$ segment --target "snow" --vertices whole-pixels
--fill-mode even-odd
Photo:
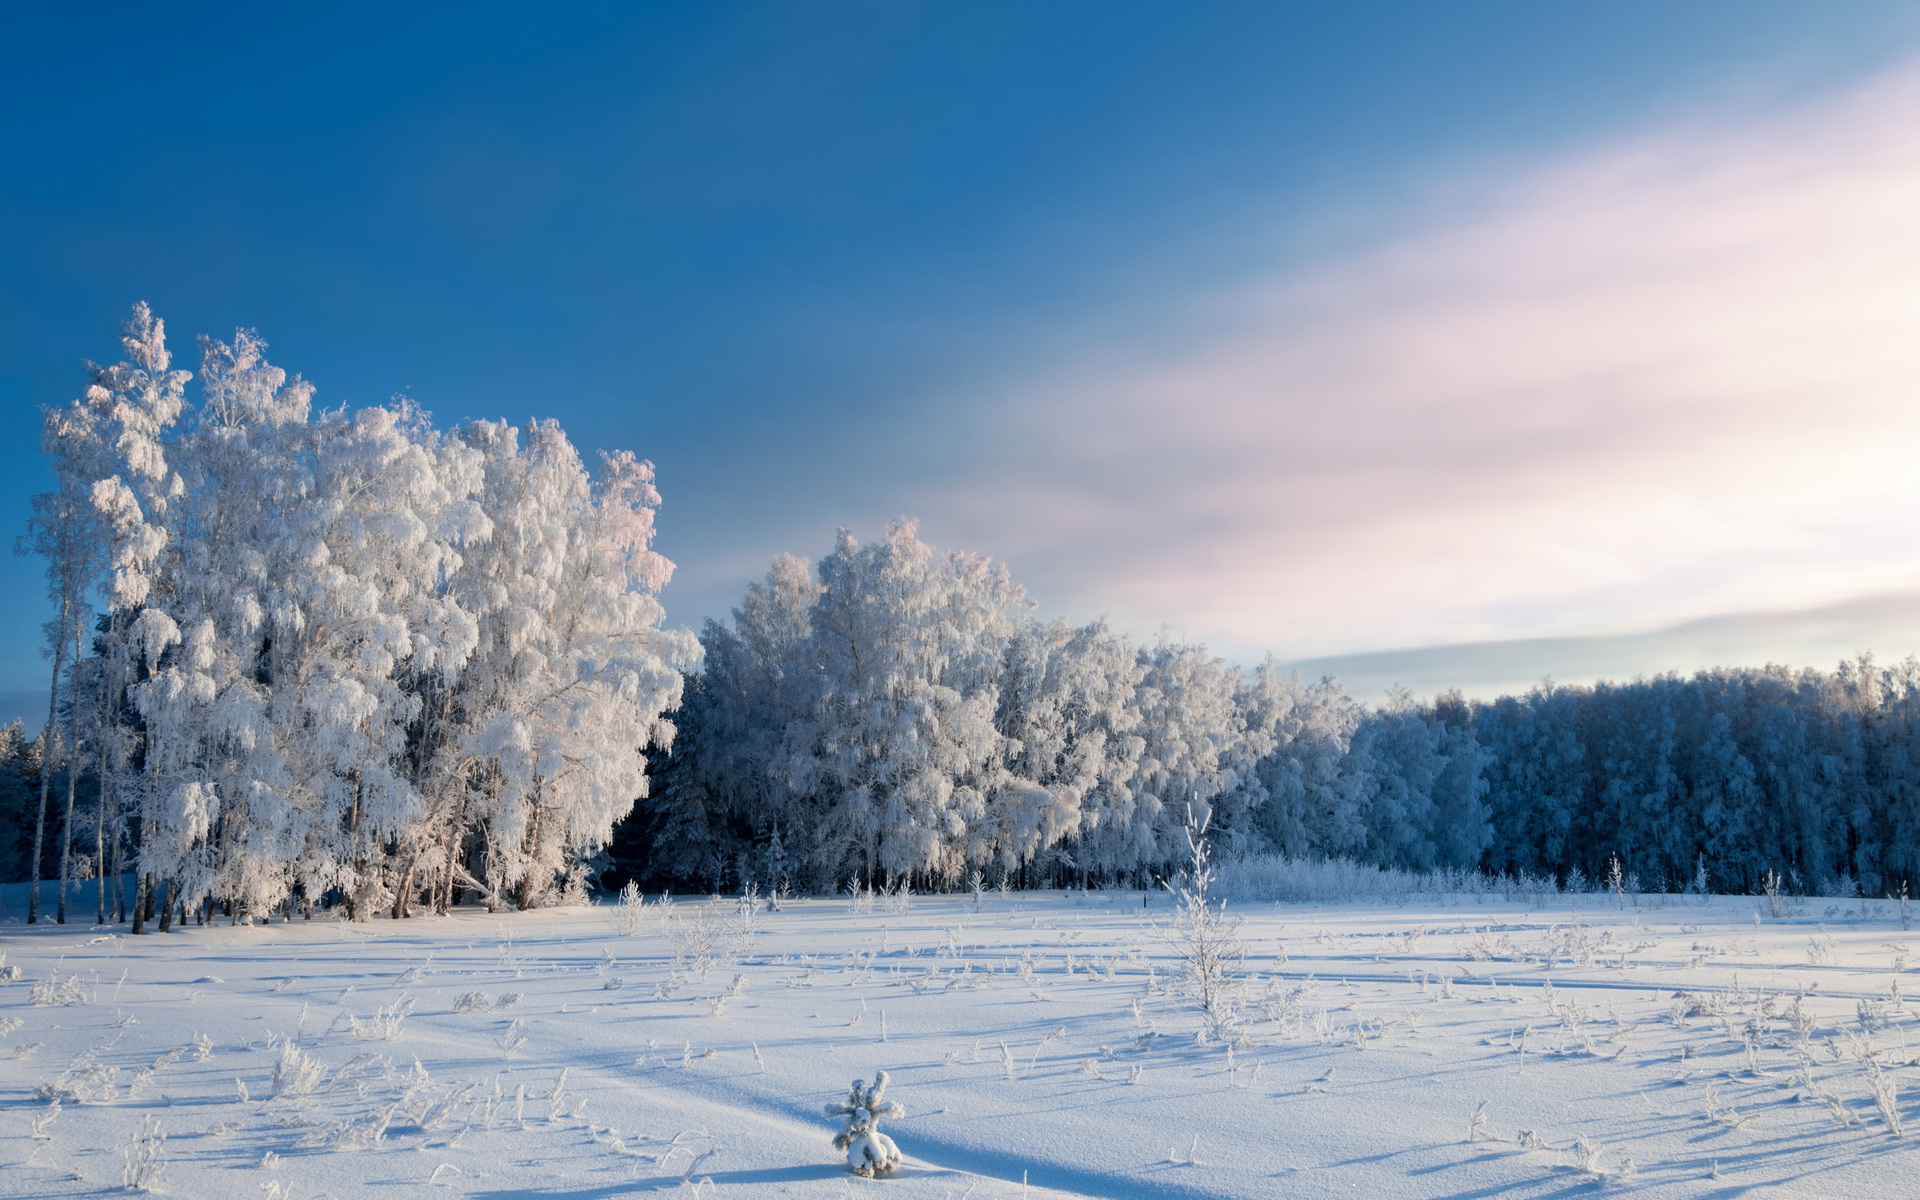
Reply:
[[[1912,1121],[1913,1013],[1899,994],[1915,939],[1891,903],[1814,899],[1757,920],[1755,899],[1614,896],[1439,898],[1392,906],[1238,905],[1245,958],[1239,1044],[1207,1040],[1168,939],[1169,897],[1113,892],[797,900],[747,917],[737,899],[370,920],[195,926],[163,936],[18,923],[23,898],[4,890],[0,1016],[0,1194],[54,1197],[116,1190],[146,1120],[166,1139],[141,1143],[169,1195],[291,1197],[428,1194],[596,1198],[664,1188],[698,1196],[1103,1197],[1738,1195],[1903,1195],[1915,1165],[1871,1098],[1876,1077]],[[823,1108],[884,1068],[909,1115],[887,1122],[906,1162],[877,1182],[850,1177]]]

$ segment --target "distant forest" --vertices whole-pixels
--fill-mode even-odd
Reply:
[[[656,755],[654,790],[619,831],[614,865],[653,886],[822,888],[878,875],[940,888],[977,870],[1024,885],[1143,883],[1178,866],[1190,813],[1224,853],[1335,857],[1412,870],[1452,867],[1549,880],[1574,890],[1600,885],[1618,859],[1621,884],[1647,890],[1752,893],[1772,871],[1793,891],[1880,896],[1913,887],[1920,870],[1920,662],[1881,668],[1866,657],[1835,670],[1721,669],[1586,687],[1550,685],[1486,704],[1451,695],[1423,703],[1401,694],[1377,709],[1360,706],[1329,679],[1304,681],[1268,663],[1244,670],[1187,643],[1134,644],[1100,624],[1037,623],[1004,571],[977,557],[931,552],[904,523],[868,547],[846,536],[817,569],[783,558],[723,624],[704,628],[704,669],[689,678],[672,749]]]
[[[476,421],[442,432],[411,406],[313,411],[311,387],[270,365],[256,336],[203,342],[197,406],[144,305],[126,326],[124,362],[97,369],[83,398],[47,413],[45,443],[58,486],[38,499],[24,544],[46,558],[51,600],[49,721],[39,739],[0,730],[0,877],[117,883],[47,891],[56,919],[74,902],[137,928],[221,915],[268,918],[337,907],[356,917],[468,903],[532,908],[607,887],[830,891],[860,885],[1144,885],[1173,871],[1197,828],[1225,855],[1335,857],[1409,870],[1476,869],[1581,889],[1609,876],[1634,889],[1751,892],[1773,871],[1799,892],[1886,895],[1913,888],[1920,857],[1920,664],[1718,670],[1469,702],[1456,695],[1363,707],[1329,680],[1232,665],[1194,643],[1132,640],[1100,623],[1043,622],[1002,564],[924,545],[910,521],[863,545],[845,532],[817,565],[782,555],[725,621],[692,635],[664,628],[658,594],[672,567],[653,550],[652,466],[618,453],[589,469],[556,425]]]

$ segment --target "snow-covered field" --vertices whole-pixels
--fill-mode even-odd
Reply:
[[[1528,902],[1478,896],[1398,906],[1244,905],[1238,1043],[1207,1038],[1161,926],[1171,915],[1165,895],[1053,893],[868,900],[800,900],[744,920],[736,901],[389,920],[208,927],[138,938],[82,926],[0,924],[0,1035],[0,1194],[62,1197],[120,1190],[131,1154],[151,1156],[155,1190],[191,1197],[526,1196],[592,1200],[659,1188],[706,1196],[1470,1197],[1571,1195],[1888,1197],[1919,1194],[1920,1080],[1903,982],[1919,941],[1888,902],[1805,900],[1756,920],[1756,900],[1578,896]],[[891,1179],[849,1177],[821,1108],[883,1068],[908,1115],[882,1124],[907,1157]]]

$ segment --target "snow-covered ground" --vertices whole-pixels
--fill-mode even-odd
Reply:
[[[52,1197],[117,1191],[145,1128],[162,1192],[194,1197],[523,1196],[593,1200],[660,1188],[705,1196],[1469,1197],[1573,1195],[1894,1197],[1919,1193],[1920,1088],[1903,981],[1919,941],[1888,902],[1797,900],[1794,913],[1757,915],[1755,900],[1557,896],[1532,903],[1479,896],[1395,906],[1245,905],[1238,1043],[1206,1038],[1166,938],[1166,896],[1052,893],[869,901],[802,899],[744,921],[735,901],[371,921],[214,926],[139,938],[84,926],[1,924],[0,1043],[0,1194]],[[849,1177],[821,1108],[883,1068],[908,1115],[882,1124],[907,1157],[897,1174],[874,1183]]]

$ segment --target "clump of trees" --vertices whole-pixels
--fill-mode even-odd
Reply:
[[[44,444],[58,483],[37,501],[26,544],[45,556],[56,617],[47,629],[53,675],[34,823],[39,844],[58,834],[61,919],[71,877],[135,875],[136,895],[99,894],[138,929],[220,911],[260,916],[320,904],[403,915],[420,902],[444,909],[469,890],[492,904],[538,905],[583,880],[584,864],[646,787],[645,752],[669,744],[684,671],[698,661],[692,637],[663,629],[658,594],[673,566],[651,548],[657,498],[650,465],[626,453],[606,455],[592,474],[557,424],[475,421],[441,433],[412,404],[316,411],[313,386],[268,363],[263,342],[244,330],[229,343],[203,339],[198,404],[188,402],[189,372],[173,369],[162,325],[142,304],[125,326],[125,361],[94,369],[84,397],[46,415]],[[90,778],[93,813],[75,810]]]
[[[862,545],[845,531],[819,567],[782,555],[725,623],[709,622],[700,636],[706,656],[676,719],[681,734],[660,764],[661,786],[637,813],[619,865],[656,881],[832,890],[848,882],[948,888],[977,873],[1022,884],[1152,880],[1188,856],[1187,822],[1201,822],[1228,851],[1367,855],[1415,867],[1476,866],[1489,836],[1479,749],[1470,732],[1403,698],[1370,715],[1327,680],[1303,683],[1269,661],[1248,671],[1208,654],[1203,646],[1163,639],[1139,646],[1101,622],[1038,621],[1025,594],[998,563],[925,546],[911,522],[897,522],[877,542]]]
[[[1759,893],[1769,872],[1779,872],[1795,891],[1835,895],[1910,894],[1920,883],[1920,662],[1910,659],[1884,668],[1865,656],[1829,672],[1781,667],[1718,669],[1589,687],[1542,686],[1523,696],[1454,708],[1486,753],[1487,806],[1494,831],[1482,864],[1491,871],[1529,871],[1599,881],[1614,855],[1643,888]]]

